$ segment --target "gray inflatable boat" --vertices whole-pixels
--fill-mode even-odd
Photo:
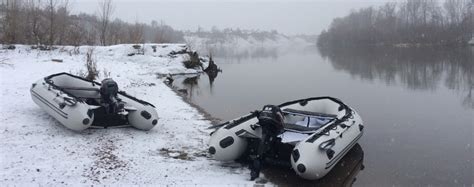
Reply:
[[[313,180],[323,178],[357,142],[362,137],[364,127],[362,119],[355,110],[348,106],[338,99],[330,97],[314,97],[287,102],[279,105],[265,105],[261,111],[256,111],[230,121],[210,127],[215,129],[209,141],[209,152],[214,160],[229,161],[248,157],[252,161],[251,168],[251,179],[258,177],[261,166],[266,160],[273,159],[275,155],[284,162],[290,162],[296,174],[306,179]],[[279,151],[288,146],[292,149],[291,154],[280,157]]]
[[[122,91],[119,91],[117,83],[111,79],[105,79],[100,83],[66,73],[58,73],[46,77],[32,84],[30,91],[33,101],[67,128],[76,131],[81,131],[90,127],[106,128],[111,127],[122,127],[131,126],[141,130],[149,130],[158,124],[158,115],[153,105],[147,102],[131,96]]]

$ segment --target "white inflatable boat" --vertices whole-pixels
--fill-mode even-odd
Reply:
[[[158,115],[152,104],[138,99],[131,96],[122,91],[119,91],[117,83],[111,79],[105,79],[100,83],[94,81],[90,81],[83,78],[66,73],[58,73],[46,77],[32,84],[30,91],[33,101],[61,123],[68,128],[75,131],[80,131],[92,127],[99,127],[101,128],[131,126],[143,130],[151,130],[158,122]]]
[[[284,165],[269,165],[264,171],[266,179],[271,182],[280,186],[296,186],[295,184],[299,184],[297,186],[324,186],[345,187],[349,187],[354,186],[354,182],[356,182],[358,174],[365,169],[364,162],[364,152],[361,146],[358,143],[351,148],[351,149],[324,177],[318,180],[303,180],[295,173],[291,167],[291,163]],[[288,158],[290,157],[288,153]]]
[[[364,127],[361,117],[352,109],[336,98],[328,97],[317,97],[288,102],[278,106],[268,105],[260,111],[256,111],[242,117],[211,127],[217,129],[211,134],[209,152],[215,160],[230,161],[245,157],[251,160],[251,179],[257,178],[260,171],[260,165],[264,163],[267,158],[277,155],[278,149],[284,144],[294,146],[290,155],[282,160],[290,161],[294,171],[303,178],[312,180],[319,179],[326,175],[336,164],[357,142],[362,136]]]

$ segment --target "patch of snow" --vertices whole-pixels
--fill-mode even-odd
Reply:
[[[78,184],[83,185],[108,185],[112,184],[143,185],[251,185],[255,183],[248,180],[250,171],[236,163],[222,163],[208,159],[206,150],[210,131],[204,130],[211,124],[197,110],[186,103],[159,79],[157,79],[156,73],[185,73],[202,71],[185,69],[182,63],[183,55],[168,55],[172,51],[178,51],[187,47],[183,44],[146,44],[145,55],[126,56],[134,51],[131,44],[102,47],[95,47],[94,57],[101,72],[105,69],[110,73],[110,77],[117,81],[121,90],[155,105],[160,118],[159,125],[149,131],[142,131],[131,128],[105,129],[88,129],[79,133],[68,130],[34,103],[31,98],[29,90],[32,83],[48,75],[60,72],[78,72],[85,69],[85,54],[90,46],[73,47],[65,46],[53,51],[30,50],[30,46],[17,45],[15,50],[0,50],[0,113],[0,185],[42,185],[49,186]],[[152,51],[151,45],[157,45],[157,52]],[[51,59],[63,59],[62,63],[52,61]],[[104,79],[105,75],[101,73],[99,79]]]

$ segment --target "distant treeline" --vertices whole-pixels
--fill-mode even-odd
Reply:
[[[442,45],[465,45],[471,38],[474,31],[474,0],[445,0],[442,4],[437,0],[407,0],[403,2],[390,2],[378,8],[369,7],[355,11],[344,17],[334,19],[327,31],[323,31],[320,35],[317,42],[319,46],[330,47],[339,47],[369,45],[399,46]]]
[[[201,28],[198,28],[197,31],[193,32],[190,31],[186,32],[186,35],[195,36],[202,38],[210,38],[212,41],[212,43],[217,43],[221,42],[222,43],[227,42],[227,40],[233,37],[235,37],[242,38],[246,40],[250,38],[252,38],[258,41],[271,40],[275,40],[279,37],[277,36],[282,36],[286,37],[284,35],[279,33],[275,30],[270,31],[248,30],[242,30],[238,28],[237,29],[227,28],[221,30],[215,27],[214,27],[209,31],[207,31]]]
[[[43,46],[62,45],[111,45],[125,43],[135,43],[152,42],[157,43],[180,42],[184,41],[184,35],[181,31],[177,31],[162,22],[153,21],[149,24],[139,23],[128,23],[118,19],[111,20],[114,10],[114,5],[111,0],[102,0],[97,3],[98,15],[91,15],[82,13],[77,15],[70,15],[70,3],[66,0],[2,0],[0,4],[0,42],[4,44],[27,44]]]

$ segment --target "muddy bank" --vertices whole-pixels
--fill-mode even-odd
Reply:
[[[190,98],[186,97],[187,96],[185,93],[181,92],[179,88],[177,87],[173,87],[173,85],[169,83],[165,83],[165,85],[166,85],[180,97],[184,102],[188,104],[192,107],[196,109],[204,118],[204,120],[209,120],[213,126],[222,122],[222,119],[218,118],[213,116],[209,113],[203,108],[196,104],[192,102]]]

